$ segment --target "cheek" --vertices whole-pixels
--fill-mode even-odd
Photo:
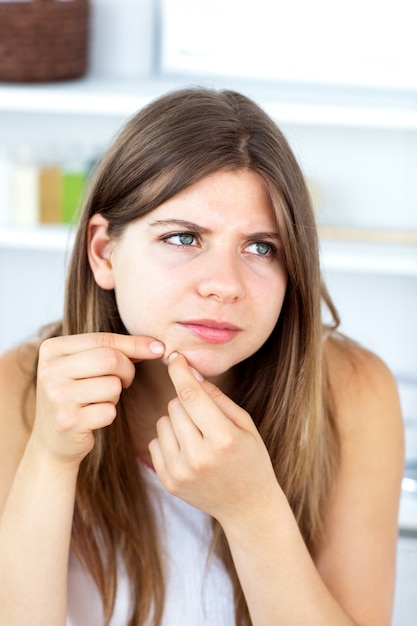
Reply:
[[[128,332],[133,335],[141,335],[152,336],[164,340],[166,321],[174,305],[174,295],[171,281],[163,279],[148,267],[149,272],[131,272],[119,275],[116,280],[115,295],[120,317]]]
[[[287,279],[286,274],[283,273],[279,278],[279,280],[263,285],[258,291],[256,295],[256,300],[259,306],[258,310],[260,320],[262,317],[263,327],[270,330],[267,331],[268,335],[269,336],[276,324],[280,315],[285,297],[287,285]]]
[[[115,297],[120,317],[128,332],[133,335],[138,335],[146,332],[152,316],[148,310],[153,307],[152,302],[152,293],[150,293],[147,285],[146,285],[136,277],[131,275],[126,275],[115,281]]]

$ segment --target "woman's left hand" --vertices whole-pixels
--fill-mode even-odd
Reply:
[[[159,419],[157,425],[157,437],[149,443],[149,448],[155,469],[164,486],[168,491],[216,518],[222,524],[258,513],[260,506],[267,505],[280,490],[274,473],[269,455],[261,437],[249,414],[208,381],[199,381],[183,356],[179,354],[169,362],[169,373],[178,395],[168,404],[168,415]]]

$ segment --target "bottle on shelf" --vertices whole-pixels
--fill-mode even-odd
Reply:
[[[88,175],[88,166],[82,149],[78,146],[71,146],[68,150],[65,158],[63,162],[61,177],[61,191],[62,195],[61,216],[62,223],[72,223],[78,209],[81,200]]]
[[[62,191],[61,178],[61,169],[58,157],[55,150],[50,150],[41,163],[39,171],[39,221],[43,224],[56,224],[61,222]]]
[[[101,155],[101,151],[95,149],[88,154],[82,146],[75,145],[68,148],[62,158],[61,147],[45,147],[34,150],[31,145],[20,145],[11,159],[6,147],[0,146],[0,226],[32,227],[39,224],[68,224],[73,222],[82,198],[86,182]]]
[[[39,221],[39,177],[38,167],[31,147],[27,145],[22,145],[18,150],[16,158],[12,170],[11,180],[12,192],[12,221],[15,225],[29,227],[36,225]]]

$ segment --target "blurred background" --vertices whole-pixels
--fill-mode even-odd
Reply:
[[[342,330],[381,355],[398,379],[406,427],[407,459],[400,516],[399,569],[394,626],[409,626],[415,623],[417,570],[417,268],[417,60],[414,0],[353,0],[344,6],[329,0],[259,0],[255,3],[226,0],[81,0],[10,3],[0,0],[0,345],[0,351],[34,335],[40,326],[61,317],[65,270],[73,236],[75,215],[84,186],[92,167],[128,118],[146,103],[170,89],[194,84],[237,89],[253,98],[273,116],[286,135],[301,164],[311,192],[319,226],[323,273],[342,318]],[[55,11],[46,21],[45,15],[27,17],[27,4],[37,11]],[[24,59],[12,48],[18,36],[25,38],[18,48],[27,52]],[[12,39],[2,27],[21,29]],[[54,24],[54,33],[43,33],[45,23]],[[8,13],[11,4],[19,5],[15,14]],[[54,35],[62,44],[55,49]],[[80,62],[71,70],[74,59]]]

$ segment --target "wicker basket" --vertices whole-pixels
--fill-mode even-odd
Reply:
[[[11,82],[46,82],[78,78],[85,74],[87,69],[90,7],[89,0],[32,0],[28,2],[0,2],[0,80]]]

